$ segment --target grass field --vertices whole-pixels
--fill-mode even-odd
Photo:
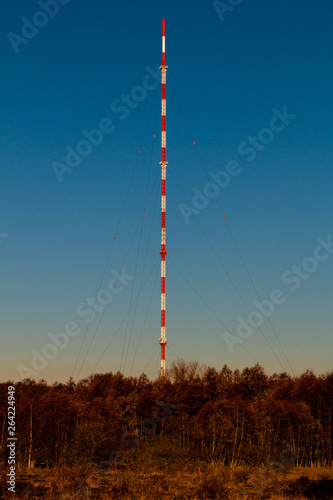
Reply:
[[[1,499],[61,499],[65,500],[76,499],[99,499],[146,500],[173,499],[177,500],[198,499],[231,499],[235,500],[258,499],[278,500],[294,498],[299,500],[310,499],[333,500],[333,470],[329,468],[293,468],[284,473],[275,470],[242,468],[238,467],[232,469],[216,465],[188,466],[178,470],[174,468],[160,469],[142,466],[134,468],[128,465],[116,470],[81,467],[58,469],[34,469],[17,471],[16,494],[8,492],[6,485],[6,470],[1,470]]]

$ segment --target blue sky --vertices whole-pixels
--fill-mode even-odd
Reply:
[[[20,380],[19,366],[33,370],[32,359],[51,342],[47,334],[63,332],[69,322],[76,323],[81,332],[68,340],[68,344],[34,372],[37,379],[66,381],[72,375],[86,330],[85,318],[77,313],[78,306],[108,287],[113,271],[133,276],[90,323],[77,365],[79,378],[97,372],[124,370],[125,374],[157,376],[159,324],[160,87],[150,75],[161,62],[161,18],[166,17],[167,101],[167,366],[178,356],[219,368],[225,363],[235,370],[260,362],[268,373],[293,370],[296,375],[310,368],[321,374],[332,368],[332,285],[333,255],[324,249],[315,254],[319,237],[326,243],[332,233],[332,68],[331,3],[327,1],[262,2],[245,0],[219,16],[213,2],[195,1],[188,3],[151,1],[118,3],[82,1],[40,2],[18,0],[0,7],[1,59],[1,213],[0,236],[1,279],[1,380]],[[258,300],[251,279],[262,301],[278,288],[285,299],[260,326],[230,350],[224,336],[227,327],[236,337],[238,321],[256,310],[253,301]],[[205,172],[225,172],[229,161],[237,161],[238,175],[230,176],[230,183],[185,222],[179,204],[194,208],[195,192],[203,193],[209,181]],[[85,134],[102,124],[111,132],[103,134],[71,172],[66,162],[67,147],[77,150]],[[290,280],[293,266],[304,264],[309,271],[293,292]],[[271,132],[272,118],[285,110],[290,120],[274,122],[282,130]],[[55,161],[68,168],[58,177],[54,169]],[[117,111],[127,95],[131,96],[126,111]],[[104,350],[124,320],[109,348]],[[132,303],[145,282],[137,303]],[[144,82],[149,82],[150,90],[142,90]],[[94,334],[86,359],[82,362]]]

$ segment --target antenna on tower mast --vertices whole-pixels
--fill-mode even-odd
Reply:
[[[165,348],[167,344],[165,333],[165,290],[166,264],[165,260],[167,252],[166,249],[166,168],[167,164],[166,157],[166,74],[168,66],[166,65],[165,52],[165,18],[162,21],[162,63],[160,67],[161,73],[161,86],[162,90],[161,105],[161,130],[161,176],[161,248],[160,252],[161,258],[161,335],[159,339],[159,343],[161,347],[161,362],[160,371],[161,381],[164,382],[165,378]]]

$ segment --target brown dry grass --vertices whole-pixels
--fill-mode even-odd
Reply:
[[[310,499],[331,500],[333,496],[333,470],[328,468],[295,468],[285,474],[268,474],[263,470],[237,467],[233,469],[216,465],[186,466],[177,470],[171,467],[165,469],[149,468],[126,466],[121,469],[112,471],[108,470],[101,474],[95,469],[82,466],[73,468],[18,471],[17,480],[17,491],[15,495],[6,491],[6,470],[1,470],[1,490],[0,499],[10,498],[14,500],[37,499],[51,500],[56,499],[68,500],[81,499],[101,500],[108,499],[131,500],[189,500],[223,499],[238,500],[285,500],[289,499],[306,500]]]

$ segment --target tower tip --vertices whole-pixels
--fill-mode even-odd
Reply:
[[[162,66],[164,66],[166,65],[165,56],[165,19],[162,19]]]

